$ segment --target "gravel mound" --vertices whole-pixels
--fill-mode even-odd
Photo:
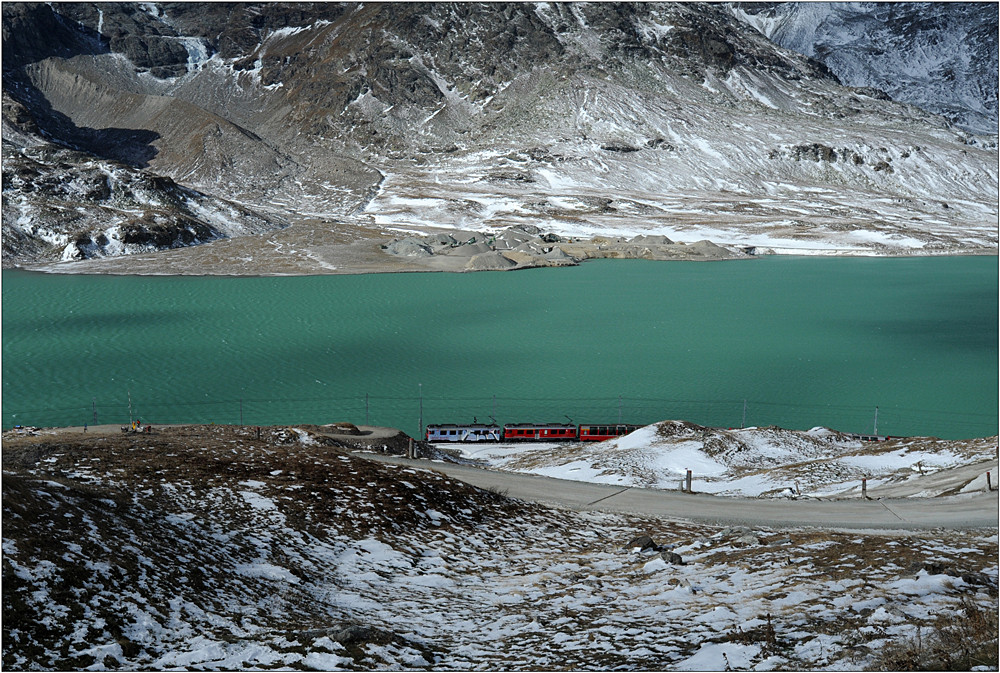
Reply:
[[[466,269],[475,271],[488,270],[503,270],[516,266],[516,263],[498,252],[492,251],[479,254],[473,256],[466,265]]]

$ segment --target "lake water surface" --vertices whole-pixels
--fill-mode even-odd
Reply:
[[[570,268],[475,274],[398,274],[261,278],[88,276],[3,272],[2,427],[94,423],[126,423],[130,412],[145,421],[267,424],[348,422],[395,426],[415,435],[420,423],[484,421],[491,415],[504,422],[651,422],[672,418],[731,428],[744,423],[806,429],[820,425],[853,432],[872,432],[877,405],[879,434],[966,438],[998,433],[998,263],[995,257],[839,259],[771,257],[741,262],[698,263],[601,260]]]

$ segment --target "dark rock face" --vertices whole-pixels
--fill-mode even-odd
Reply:
[[[735,3],[735,14],[745,18],[778,44],[821,61],[845,84],[914,104],[943,115],[958,125],[979,133],[997,133],[998,80],[996,76],[998,60],[998,8],[996,3],[790,3]]]
[[[67,20],[62,13],[62,9],[43,3],[4,3],[2,10],[2,47],[4,82],[6,88],[7,74],[28,64],[52,57],[66,58],[77,55],[103,53],[107,52],[97,32],[71,19]]]

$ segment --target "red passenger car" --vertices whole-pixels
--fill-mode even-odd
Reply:
[[[505,442],[516,441],[573,441],[577,439],[577,429],[576,425],[560,424],[527,424],[505,424],[503,437]]]
[[[582,441],[603,441],[628,434],[643,426],[639,425],[619,424],[609,424],[605,425],[579,425],[579,439]]]

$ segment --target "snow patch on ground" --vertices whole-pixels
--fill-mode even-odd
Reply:
[[[556,478],[637,487],[676,490],[684,487],[688,469],[692,472],[692,491],[721,495],[749,497],[825,497],[857,494],[864,478],[871,493],[877,494],[877,488],[912,482],[913,495],[930,496],[969,488],[975,482],[983,490],[987,461],[996,460],[997,442],[995,437],[963,442],[903,437],[885,442],[866,442],[821,427],[805,432],[766,428],[723,430],[670,421],[641,428],[626,436],[598,443],[461,445],[453,446],[465,457],[478,460],[495,469],[536,474]],[[918,489],[915,479],[982,462],[983,470],[958,477],[959,483],[943,482],[930,488],[930,493]]]

